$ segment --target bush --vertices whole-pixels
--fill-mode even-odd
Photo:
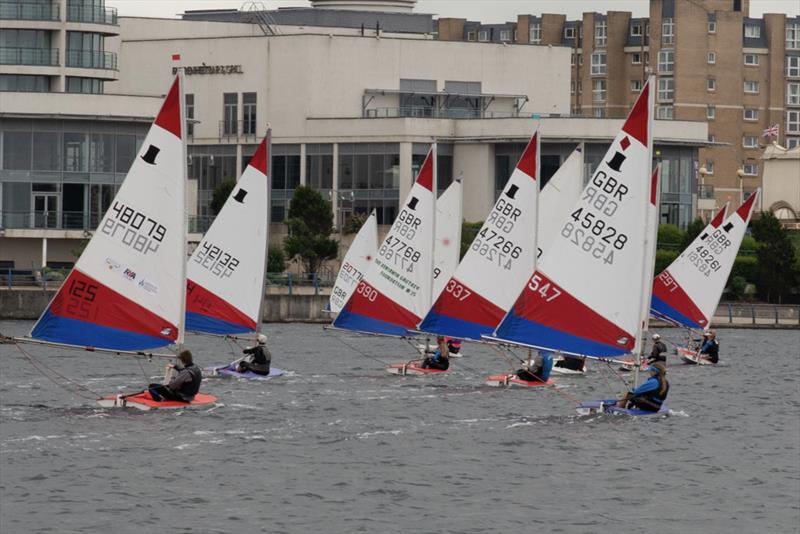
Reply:
[[[758,245],[757,241],[753,237],[745,235],[744,237],[739,250],[739,254],[755,255]]]
[[[661,249],[678,250],[680,249],[683,242],[684,234],[676,225],[670,224],[661,224],[658,229],[657,248]]]
[[[230,194],[235,187],[237,183],[235,179],[229,178],[224,180],[213,190],[211,203],[209,207],[215,215],[219,213],[227,200]]]
[[[678,257],[679,253],[678,251],[666,250],[656,250],[656,259],[655,268],[654,272],[656,276],[669,266],[669,264],[673,261]]]
[[[729,284],[734,277],[740,277],[751,283],[756,283],[758,275],[758,259],[754,256],[737,256],[734,262],[728,281]]]
[[[342,233],[345,235],[354,234],[358,232],[366,221],[368,217],[368,215],[364,213],[358,213],[356,212],[347,217],[342,227]]]
[[[274,245],[270,245],[268,251],[268,260],[267,271],[271,273],[281,273],[285,271],[286,267],[285,255],[282,247]]]
[[[748,283],[743,276],[730,276],[728,283],[728,287],[724,290],[730,300],[743,300],[745,296]]]
[[[683,249],[687,248],[698,235],[704,230],[707,225],[701,218],[696,218],[689,224],[681,242],[681,248]]]
[[[463,258],[483,224],[483,221],[470,223],[465,221],[462,225],[461,240],[461,250],[460,257]]]

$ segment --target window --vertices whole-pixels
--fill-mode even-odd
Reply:
[[[649,59],[649,52],[644,52],[644,62],[647,66],[648,65],[650,64]]]
[[[745,163],[743,166],[743,174],[746,175],[750,176],[754,176],[758,175],[758,164],[752,163]]]
[[[716,33],[716,21],[708,21],[708,24],[707,29],[708,33],[712,34]]]
[[[576,54],[572,53],[571,56],[570,61],[570,65],[573,66],[575,65],[576,61]]]
[[[541,44],[541,23],[532,23],[529,32],[529,40],[531,44]]]
[[[605,118],[606,116],[606,112],[605,108],[594,108],[593,114],[595,118]]]
[[[757,146],[757,138],[756,136],[748,135],[744,135],[742,139],[742,146],[745,148],[756,148]]]
[[[757,121],[758,119],[758,110],[753,108],[745,108],[743,111],[743,120],[748,121]]]
[[[187,134],[191,138],[194,134],[194,123],[193,119],[195,118],[194,97],[194,94],[190,94],[186,93],[185,96],[185,110],[187,122],[186,128]]]
[[[577,88],[578,94],[582,94],[582,83],[583,82],[579,81],[577,83]]]
[[[89,167],[90,172],[109,173],[113,172],[114,164],[113,158],[114,156],[114,134],[110,133],[90,133],[89,159]]]
[[[710,64],[715,64],[716,62],[716,53],[714,52],[708,52],[707,57],[707,63]]]
[[[669,120],[673,119],[674,114],[674,110],[673,106],[658,106],[657,109],[656,119]]]
[[[599,79],[597,80],[593,80],[593,102],[605,102],[607,98],[606,87],[606,80]]]
[[[89,148],[87,134],[83,133],[78,133],[64,132],[63,136],[64,150],[64,163],[63,168],[65,172],[88,172],[88,156]]]
[[[708,134],[708,142],[711,143],[716,143],[716,136],[713,134]]]
[[[744,54],[744,65],[747,66],[758,66],[759,64],[759,60],[758,55],[754,54]]]
[[[744,34],[745,38],[760,38],[761,34],[760,30],[760,26],[752,25],[745,25]]]
[[[518,41],[518,31],[515,29],[513,32],[513,41],[516,42]]]
[[[349,198],[349,190],[354,190],[355,195],[352,201],[348,200],[340,204],[340,208],[347,209],[366,215],[374,208],[377,212],[378,224],[390,224],[394,221],[399,203],[400,171],[400,151],[398,143],[339,143],[338,188],[344,198]]]
[[[706,160],[705,165],[706,170],[706,174],[713,175],[714,173],[714,161],[712,160]]]
[[[591,75],[605,75],[607,66],[606,63],[607,56],[606,52],[593,52],[591,58]]]
[[[595,47],[605,47],[607,40],[607,24],[605,20],[600,20],[595,22],[594,29]]]
[[[800,133],[800,111],[794,110],[788,110],[787,113],[787,133],[795,134]]]
[[[800,56],[786,56],[786,73],[787,77],[800,77]]]
[[[662,45],[670,45],[674,43],[674,22],[672,18],[665,18],[662,22]]]
[[[642,56],[641,52],[633,52],[632,55],[631,59],[631,63],[635,65],[641,64],[642,60]]]
[[[60,132],[41,132],[33,131],[33,170],[42,170],[57,171],[61,170],[61,152],[62,144]],[[111,141],[110,148],[113,153],[113,135]],[[110,168],[108,172],[114,171]]]
[[[50,76],[0,74],[0,91],[36,92],[50,92]]]
[[[708,105],[707,108],[707,119],[710,120],[715,120],[716,112],[716,107],[712,105]]]
[[[467,34],[467,40],[470,41],[476,41],[477,39],[477,35],[475,31],[468,31]]]
[[[509,30],[501,30],[500,33],[500,41],[505,42],[507,42],[511,40],[511,31]]]
[[[759,82],[757,81],[749,81],[749,80],[744,82],[744,92],[754,94],[759,92]]]
[[[583,54],[578,54],[578,63],[581,67],[584,64],[583,59]]]
[[[78,77],[66,76],[66,92],[71,93],[98,94],[102,94],[104,82],[98,79],[85,77]]]
[[[478,33],[478,40],[481,42],[487,42],[489,39],[489,32],[486,30],[480,30]]]
[[[328,190],[332,189],[333,162],[333,144],[306,144],[306,184],[310,187],[316,190]]]
[[[224,93],[223,98],[223,133],[226,135],[237,135],[238,131],[237,125],[238,113],[238,93]]]
[[[795,49],[800,49],[800,23],[786,23],[786,49],[794,50]]]
[[[631,24],[630,35],[633,37],[641,37],[642,35],[642,24],[639,22],[634,22]]]
[[[788,82],[787,85],[787,105],[800,105],[800,82]]]
[[[567,39],[574,39],[575,37],[575,28],[573,27],[565,27],[564,30],[564,38]]]
[[[640,80],[631,80],[630,84],[630,88],[631,92],[637,93],[641,92],[642,86],[642,81]]]
[[[668,102],[674,100],[674,78],[658,78],[658,92],[657,94],[659,102]]]
[[[674,50],[662,50],[658,52],[658,73],[672,73],[674,69]]]
[[[257,105],[256,107],[257,94],[253,92],[242,94],[243,102],[243,122],[242,133],[246,135],[255,135],[257,132]]]
[[[401,91],[400,96],[400,115],[411,117],[431,117],[437,107],[437,98],[435,95],[437,88],[437,84],[436,80],[413,79],[402,79],[401,77],[399,86]]]
[[[576,86],[575,81],[571,81],[573,82],[570,82],[570,88],[571,94],[575,94],[575,92]]]
[[[712,92],[716,90],[716,82],[715,78],[708,78],[707,81],[707,91]]]
[[[785,144],[786,142],[786,148],[789,149],[795,148],[799,146],[800,146],[800,137],[786,137]]]

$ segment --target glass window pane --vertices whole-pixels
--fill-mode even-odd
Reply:
[[[17,131],[3,131],[3,168],[9,170],[31,170],[31,132]]]
[[[90,152],[91,163],[90,168],[91,172],[98,172],[109,173],[113,171],[114,139],[114,135],[109,133],[91,133]]]
[[[136,154],[136,139],[134,135],[116,135],[116,173],[127,173],[132,164]]]
[[[44,170],[57,171],[61,169],[61,136],[60,132],[33,132],[33,168],[36,170]]]

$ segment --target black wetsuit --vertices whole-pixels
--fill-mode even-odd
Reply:
[[[715,364],[719,362],[719,343],[714,339],[708,339],[703,345],[700,350],[700,354],[704,356],[711,362]]]
[[[426,357],[420,366],[422,368],[429,368],[443,370],[449,370],[449,358],[442,355],[441,350],[437,350],[433,354]]]
[[[585,363],[585,359],[583,358],[563,356],[561,360],[555,362],[554,366],[575,371],[583,371]]]
[[[200,369],[196,364],[193,363],[181,369],[168,385],[154,383],[149,385],[149,390],[155,401],[168,400],[188,403],[192,401],[198,392],[202,381],[202,373]]]
[[[667,346],[660,340],[655,342],[652,348],[651,353],[648,359],[647,363],[651,364],[659,362],[666,364],[666,360]]]
[[[256,374],[263,375],[269,375],[271,363],[271,355],[268,349],[262,345],[257,345],[257,346],[249,348],[243,350],[243,353],[252,355],[252,361],[243,360],[239,365],[239,372],[243,372],[250,371]]]

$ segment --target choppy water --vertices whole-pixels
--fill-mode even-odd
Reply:
[[[591,399],[615,393],[620,383],[606,372],[559,379],[560,392],[492,389],[481,385],[487,373],[508,370],[508,364],[483,348],[465,344],[466,359],[454,360],[450,374],[432,377],[398,377],[386,375],[379,362],[352,351],[341,340],[386,362],[407,360],[412,350],[402,341],[359,337],[340,332],[328,333],[313,325],[268,325],[274,365],[292,372],[269,383],[208,379],[203,389],[220,397],[222,403],[208,410],[147,412],[104,410],[51,384],[12,346],[0,345],[0,533],[182,532],[211,533],[493,532],[636,533],[786,533],[800,530],[800,358],[797,331],[721,331],[724,364],[716,368],[671,365],[670,416],[645,418],[575,416],[570,398]],[[30,346],[27,350],[60,372],[103,394],[140,388],[146,379],[137,361]],[[190,336],[188,343],[202,366],[231,359],[224,341]],[[31,323],[0,322],[2,333],[25,334]],[[161,366],[144,363],[147,376],[159,375]]]

